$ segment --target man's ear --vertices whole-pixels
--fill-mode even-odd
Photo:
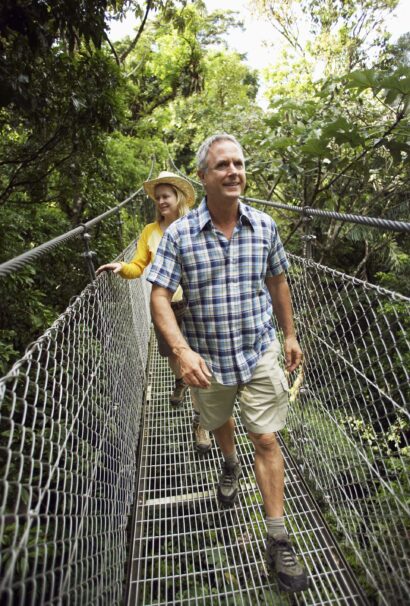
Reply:
[[[198,169],[197,174],[200,179],[202,184],[204,184],[205,175],[205,171],[203,170],[199,170]]]

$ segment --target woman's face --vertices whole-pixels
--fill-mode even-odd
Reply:
[[[160,213],[164,219],[169,219],[176,220],[178,217],[178,206],[177,197],[172,187],[166,184],[161,184],[156,186],[155,191],[155,201],[158,209]]]

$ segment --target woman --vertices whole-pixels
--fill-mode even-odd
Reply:
[[[156,221],[145,226],[139,239],[135,256],[130,263],[118,262],[109,263],[101,266],[97,269],[97,275],[104,271],[110,271],[127,279],[132,279],[140,277],[148,265],[153,262],[158,247],[163,234],[169,225],[178,218],[186,214],[195,201],[195,193],[193,187],[186,179],[167,171],[162,171],[157,178],[144,182],[144,188],[149,197],[154,201],[156,209]],[[187,387],[180,376],[178,367],[169,347],[154,326],[160,355],[167,358],[176,379],[174,391],[170,398],[170,406],[178,406],[182,404]],[[207,452],[211,447],[209,433],[201,427],[199,420],[199,412],[193,409],[193,429],[196,449],[201,453]],[[181,286],[179,286],[172,298],[172,307],[179,325],[181,324],[185,306]]]

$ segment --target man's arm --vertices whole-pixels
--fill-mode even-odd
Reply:
[[[179,327],[171,307],[172,292],[165,288],[153,283],[151,294],[151,312],[153,321],[159,331],[172,350],[174,356],[180,368],[181,375],[185,383],[192,386],[205,388],[209,386],[211,374],[205,362],[202,357],[191,349],[182,334]]]
[[[289,287],[286,278],[285,273],[266,278],[266,284],[270,294],[274,313],[277,319],[278,323],[284,334],[284,342],[285,366],[287,371],[291,372],[297,368],[301,362],[303,354],[297,340],[293,320],[292,305]]]

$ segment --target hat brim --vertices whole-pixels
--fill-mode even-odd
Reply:
[[[164,184],[172,185],[177,189],[184,195],[186,202],[189,207],[193,207],[195,200],[195,192],[192,186],[188,181],[181,177],[177,176],[163,176],[152,180],[146,181],[143,184],[144,189],[148,196],[155,202],[155,189],[157,185]]]

